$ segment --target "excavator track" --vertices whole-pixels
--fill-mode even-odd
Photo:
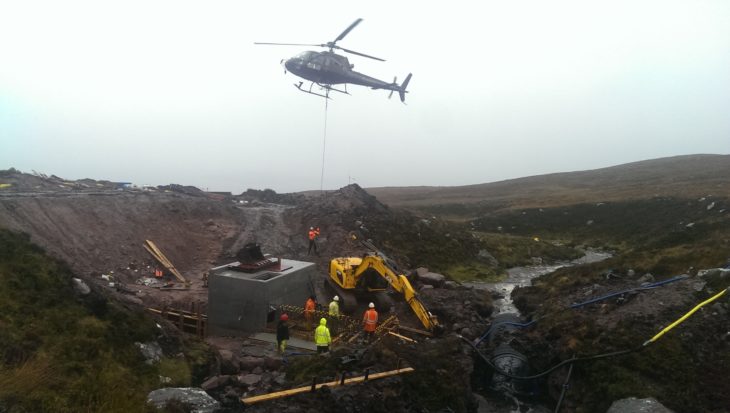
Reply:
[[[328,294],[328,300],[331,300],[337,294],[340,298],[340,308],[341,312],[347,314],[351,314],[355,311],[357,304],[357,299],[354,293],[344,290],[338,286],[328,278],[326,278],[324,284],[325,290]]]

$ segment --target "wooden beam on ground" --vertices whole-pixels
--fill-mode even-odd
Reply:
[[[360,336],[362,332],[361,331],[351,337],[347,342],[350,343],[352,343],[356,338]]]
[[[162,265],[177,278],[182,282],[189,285],[189,282],[174,266],[154,243],[150,240],[146,240],[146,245],[144,245],[145,249]]]
[[[417,341],[405,336],[389,331],[388,334],[392,335],[400,339],[415,343],[417,343]]]
[[[312,391],[312,385],[308,386],[261,395],[240,399],[245,404],[251,404],[281,398]],[[415,370],[410,367],[384,372],[371,374],[367,377],[367,381],[384,378],[411,372]],[[314,387],[315,390],[325,386],[330,387],[360,383],[366,381],[365,376],[357,377],[346,379],[343,384],[338,380],[325,383],[317,384]]]

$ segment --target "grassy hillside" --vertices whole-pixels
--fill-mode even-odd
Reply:
[[[654,273],[677,273],[686,271],[691,265],[696,268],[711,267],[723,262],[729,254],[730,240],[730,203],[726,198],[709,197],[697,199],[667,198],[662,197],[645,200],[632,200],[594,204],[581,204],[554,208],[514,210],[498,214],[486,215],[474,221],[476,229],[492,232],[507,232],[511,234],[567,239],[574,243],[588,244],[597,247],[619,251],[621,256],[606,264],[628,266]]]
[[[181,343],[173,338],[159,339],[161,332],[154,321],[140,312],[131,311],[93,292],[83,297],[75,293],[71,285],[72,272],[63,264],[50,258],[39,248],[30,243],[28,237],[0,229],[0,411],[25,412],[121,412],[144,411],[147,392],[160,386],[160,376],[171,377],[175,386],[189,385],[193,379],[193,374],[206,357],[205,350],[200,349],[197,358],[166,358],[152,366],[146,363],[135,343],[158,340],[166,350],[181,350]]]
[[[388,205],[419,209],[450,216],[475,216],[507,208],[525,208],[548,207],[584,203],[639,199],[661,196],[675,196],[679,194],[689,197],[699,197],[708,195],[730,196],[730,155],[687,155],[643,161],[594,170],[550,174],[475,185],[447,187],[392,187],[370,188],[366,190]]]

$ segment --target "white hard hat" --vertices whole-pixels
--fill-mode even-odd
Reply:
[[[339,301],[339,297],[337,296],[338,295],[334,296],[333,300],[335,301]]]
[[[370,302],[372,303],[369,303],[369,308],[373,308],[375,307],[374,303]]]
[[[310,230],[314,230],[314,227],[310,227]]]

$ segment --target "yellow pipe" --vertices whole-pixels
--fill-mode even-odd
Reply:
[[[649,340],[646,341],[643,345],[645,346],[657,340],[661,337],[667,332],[673,328],[678,325],[702,307],[714,301],[726,293],[730,288],[730,287],[712,297],[697,305],[693,309],[671,324],[665,328]]]
[[[243,403],[248,405],[259,402],[286,397],[298,394],[309,392],[312,390],[312,386],[305,386],[298,388],[245,398],[240,398]],[[354,384],[358,383],[365,382],[365,376],[356,377],[347,379],[341,384],[341,381],[333,381],[325,383],[315,384],[315,390],[325,386],[330,387],[336,387],[342,385]],[[378,373],[373,373],[368,376],[368,380],[380,379],[414,371],[414,369],[410,367]]]

